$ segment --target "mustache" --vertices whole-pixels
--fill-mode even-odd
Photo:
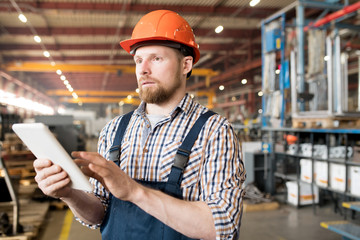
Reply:
[[[139,82],[140,84],[145,81],[149,81],[157,83],[159,82],[158,79],[146,76],[143,76],[139,78]]]

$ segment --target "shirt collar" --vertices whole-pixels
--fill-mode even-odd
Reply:
[[[186,93],[182,100],[179,103],[175,108],[171,111],[170,116],[174,117],[175,115],[178,111],[182,111],[186,114],[189,114],[191,109],[191,106],[193,102],[192,98]],[[142,101],[138,108],[135,110],[135,114],[141,115],[145,115],[145,111],[146,103]]]

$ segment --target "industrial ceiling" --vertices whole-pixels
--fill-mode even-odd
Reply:
[[[253,80],[255,75],[261,75],[261,20],[295,2],[294,0],[263,0],[254,7],[249,7],[249,0],[133,0],[0,0],[0,54],[1,72],[4,77],[18,80],[59,102],[68,105],[76,102],[60,78],[63,74],[73,90],[84,103],[114,102],[109,97],[125,97],[137,88],[132,57],[119,47],[120,41],[131,37],[132,29],[140,18],[150,11],[158,9],[174,10],[184,17],[192,26],[201,50],[201,58],[188,84],[189,91],[215,89],[221,84],[232,86],[239,84],[242,78],[251,78],[250,84],[255,84]],[[18,19],[19,11],[25,15],[28,21],[24,23]],[[225,29],[218,34],[213,30],[220,25]],[[42,39],[40,43],[33,41],[36,34]],[[44,56],[44,51],[48,51],[49,57]],[[55,71],[59,69],[63,72],[59,75]]]

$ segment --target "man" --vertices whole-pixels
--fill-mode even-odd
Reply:
[[[244,193],[241,187],[245,179],[245,170],[241,160],[239,143],[232,128],[226,119],[218,115],[207,114],[208,109],[193,101],[186,93],[186,81],[191,72],[193,66],[199,59],[200,53],[190,26],[182,17],[172,11],[158,10],[145,15],[135,27],[131,38],[120,43],[125,50],[134,56],[136,67],[136,74],[142,102],[132,115],[118,116],[105,126],[100,135],[98,147],[98,153],[76,152],[72,154],[86,175],[90,176],[94,189],[92,194],[70,188],[68,175],[58,166],[45,159],[38,159],[33,163],[37,174],[35,178],[39,186],[45,194],[62,199],[82,223],[93,228],[100,227],[104,239],[234,239],[239,231],[242,208],[242,198]],[[199,126],[195,124],[202,114],[207,115]],[[190,144],[185,139],[189,135],[194,138],[194,142]],[[190,145],[189,151],[187,151],[184,145]],[[193,134],[192,127],[197,132]],[[129,123],[124,123],[127,118]]]

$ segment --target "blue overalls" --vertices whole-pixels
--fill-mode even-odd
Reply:
[[[146,240],[150,239],[157,240],[189,240],[191,239],[174,230],[144,211],[133,203],[121,200],[110,194],[110,202],[104,219],[101,228],[102,239],[106,240],[110,239],[133,240]],[[179,148],[175,156],[175,160],[173,165],[167,182],[162,182],[136,181],[146,186],[155,189],[160,190],[165,193],[177,198],[182,199],[181,183],[184,170],[187,164],[192,147],[197,138],[202,127],[209,117],[216,113],[209,111],[200,116],[192,128]],[[119,165],[121,142],[126,129],[132,114],[131,112],[123,116],[121,120],[115,137],[113,146],[110,150],[110,159]]]

